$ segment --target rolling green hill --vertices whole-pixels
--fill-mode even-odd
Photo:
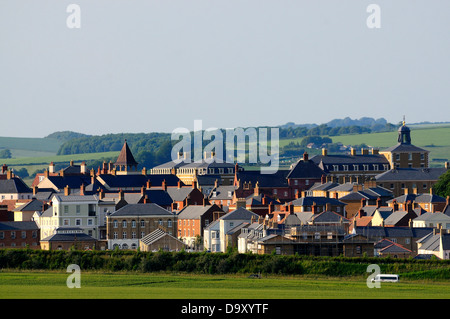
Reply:
[[[418,126],[410,125],[412,144],[430,151],[430,166],[442,166],[444,160],[450,160],[450,125],[434,125]],[[345,145],[359,145],[364,143],[370,147],[379,148],[380,150],[395,145],[397,141],[398,132],[393,132],[372,133],[360,134],[355,134],[336,136],[330,136],[334,144],[340,142]],[[297,139],[286,139],[280,140],[280,148],[292,142],[301,144],[302,138]],[[314,150],[310,153],[314,154]]]

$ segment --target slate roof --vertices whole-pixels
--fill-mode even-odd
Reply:
[[[309,196],[305,196],[307,197],[302,197],[289,202],[289,204],[293,204],[295,206],[312,206],[313,204],[314,203],[319,206],[328,204],[329,203],[332,205],[344,206],[347,205],[347,204],[339,200],[333,198],[321,197]]]
[[[437,181],[441,175],[445,173],[448,170],[444,168],[397,168],[379,174],[375,176],[376,182],[389,181]]]
[[[356,233],[369,237],[390,238],[400,237],[404,237],[421,238],[433,232],[433,228],[427,227],[419,227],[415,228],[409,227],[400,227],[396,226],[392,227],[370,226],[356,226],[355,229]]]
[[[13,211],[17,212],[28,211],[42,211],[43,206],[43,202],[39,200],[34,199],[29,202],[22,205],[14,209]]]
[[[54,195],[54,197],[52,197],[61,202],[87,202],[98,201],[99,199],[97,195],[83,195],[85,196],[79,195],[70,195],[66,196],[60,195]]]
[[[67,185],[71,189],[79,189],[82,184],[86,186],[90,184],[91,184],[91,180],[90,176],[82,175],[57,176],[53,176],[51,175],[46,178],[58,189],[61,190],[65,188]]]
[[[386,149],[382,150],[382,152],[419,152],[423,153],[425,152],[429,153],[429,151],[411,144],[405,144],[399,143]]]
[[[395,225],[399,222],[406,216],[409,214],[407,211],[396,211],[392,213],[386,218],[384,220],[385,225]],[[416,217],[415,213],[411,213],[414,214]]]
[[[221,185],[211,191],[208,198],[215,200],[231,200],[235,191],[237,188],[237,186],[229,185],[225,186]]]
[[[176,175],[170,174],[165,174],[145,175],[141,174],[121,175],[103,174],[98,175],[99,180],[103,180],[109,188],[117,189],[122,188],[134,188],[138,189],[143,186],[146,186],[147,181],[150,179],[151,187],[161,187],[164,180],[165,180],[167,186],[177,186],[179,179]]]
[[[318,165],[311,160],[306,160],[306,162],[303,158],[298,161],[295,164],[288,174],[286,178],[294,179],[298,179],[302,178],[307,179],[313,179],[315,178],[320,179],[325,173]]]
[[[345,223],[349,223],[349,220],[341,215],[331,211],[326,211],[319,214],[313,215],[312,220],[314,224],[323,223],[339,223],[341,222]]]
[[[251,220],[252,217],[254,217],[258,218],[260,216],[252,212],[241,207],[239,207],[239,208],[224,215],[225,216],[220,217],[221,220]]]
[[[0,230],[3,231],[8,231],[33,230],[38,230],[39,228],[35,222],[33,221],[7,221],[3,222],[0,222]]]
[[[147,204],[129,204],[119,209],[110,215],[111,217],[130,216],[159,216],[163,215],[170,216],[174,216],[174,214],[154,203]]]
[[[252,186],[255,186],[258,181],[260,187],[288,187],[287,175],[289,174],[290,170],[279,170],[273,174],[263,174],[258,170],[254,171],[239,171],[237,174],[237,179],[240,180],[241,185],[245,183],[251,182]]]
[[[399,203],[406,203],[409,201],[419,203],[439,203],[437,202],[445,203],[446,199],[445,198],[438,195],[426,193],[424,194],[406,194],[396,197],[395,200]],[[387,203],[391,203],[394,199],[387,201]]]
[[[69,242],[82,241],[96,241],[96,239],[81,231],[81,229],[69,228],[58,228],[56,233],[47,237],[43,239],[40,240],[43,241],[49,241],[47,242],[56,241],[58,242],[63,241]],[[70,231],[67,233],[63,233],[64,229]],[[73,230],[79,230],[75,232],[70,232]]]
[[[443,213],[438,212],[432,213],[434,212],[427,212],[423,214],[414,219],[414,221],[438,221],[447,220],[448,223],[450,223],[450,216],[447,215]]]
[[[317,165],[326,173],[328,173],[334,170],[333,165],[338,165],[339,171],[344,171],[343,165],[348,165],[348,171],[350,172],[355,170],[353,165],[369,165],[369,171],[376,169],[373,165],[379,165],[378,170],[383,169],[383,164],[389,165],[389,162],[386,157],[380,154],[370,154],[366,155],[358,154],[356,155],[315,155],[310,159]],[[362,169],[362,167],[358,167],[358,171]]]
[[[204,214],[209,211],[209,210],[214,209],[214,211],[223,211],[216,205],[208,205],[204,206],[200,205],[189,205],[181,210],[178,214],[178,219],[198,219]]]
[[[17,177],[13,177],[9,179],[4,179],[0,180],[0,194],[19,193],[32,193],[32,189],[25,184],[22,179],[21,179]]]

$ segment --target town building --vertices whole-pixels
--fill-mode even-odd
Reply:
[[[159,228],[164,229],[170,235],[177,236],[177,215],[153,203],[147,204],[129,204],[106,216],[107,224],[107,237],[109,249],[137,249],[139,246],[139,240],[143,238],[148,234]]]
[[[26,248],[39,249],[40,232],[39,228],[34,221],[8,221],[4,222],[0,222],[0,248]]]

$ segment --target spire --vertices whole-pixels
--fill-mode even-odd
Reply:
[[[126,138],[125,141],[121,151],[114,165],[117,169],[117,165],[119,168],[123,166],[125,170],[127,170],[132,167],[136,169],[138,164],[134,158],[129,147],[128,146]]]

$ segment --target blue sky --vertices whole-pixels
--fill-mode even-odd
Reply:
[[[408,122],[433,121],[450,121],[450,36],[450,1],[442,0],[425,1],[297,0],[170,0],[47,1],[0,0],[0,101],[3,117],[0,136],[43,137],[55,131],[68,130],[90,134],[101,134],[125,132],[171,132],[180,126],[193,130],[194,120],[202,120],[203,128],[270,125],[280,125],[287,122],[304,123],[324,123],[336,118],[384,117],[393,124],[401,121],[404,114]],[[69,29],[66,24],[68,4],[77,3],[81,9],[81,29]],[[381,9],[381,29],[368,29],[366,6],[375,2]]]

